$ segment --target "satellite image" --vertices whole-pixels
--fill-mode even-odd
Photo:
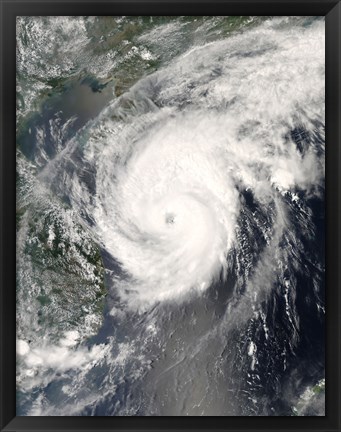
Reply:
[[[17,16],[16,217],[17,247],[17,416],[325,416],[325,17],[197,16],[45,17]]]

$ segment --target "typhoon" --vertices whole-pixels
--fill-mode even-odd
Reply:
[[[224,280],[228,271],[232,251],[243,257],[237,233],[245,229],[246,224],[256,225],[255,217],[245,203],[243,191],[247,192],[271,220],[260,226],[265,244],[261,252],[267,254],[271,248],[277,250],[282,233],[287,229],[290,234],[290,224],[285,201],[288,195],[298,190],[311,194],[320,192],[318,188],[324,175],[324,163],[318,138],[323,132],[320,125],[324,124],[324,39],[315,29],[298,31],[288,38],[285,30],[272,24],[223,41],[195,48],[183,55],[166,68],[140,81],[111,108],[122,122],[105,121],[105,137],[92,139],[98,152],[94,157],[97,168],[95,206],[94,210],[95,228],[105,248],[117,259],[127,275],[118,289],[122,292],[129,292],[127,301],[142,306],[165,300],[180,300],[190,293],[205,290],[219,277]],[[290,133],[295,129],[309,132],[318,141],[300,152]]]
[[[20,381],[25,393],[34,388],[40,388],[39,396],[23,405],[22,411],[28,415],[320,415],[324,412],[322,384],[324,377],[324,263],[325,87],[324,19],[304,17],[274,17],[260,20],[225,36],[203,39],[215,22],[213,18],[190,24],[192,39],[184,40],[188,26],[178,18],[154,27],[150,24],[134,37],[135,51],[131,51],[129,59],[137,53],[144,62],[161,59],[153,71],[141,74],[127,89],[110,100],[102,111],[88,120],[41,169],[37,175],[39,185],[64,202],[92,241],[99,247],[104,268],[107,293],[102,326],[90,339],[82,339],[80,330],[68,326],[62,337],[29,346],[22,335],[19,346],[24,367]],[[90,31],[93,22],[87,21],[80,31]],[[80,293],[88,292],[89,286],[80,285]],[[47,242],[56,238],[50,233]],[[83,267],[89,273],[90,263]],[[62,354],[63,364],[57,364]]]

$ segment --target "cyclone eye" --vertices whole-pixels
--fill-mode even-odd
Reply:
[[[165,218],[166,225],[167,224],[174,224],[175,222],[175,214],[171,213],[166,213]]]

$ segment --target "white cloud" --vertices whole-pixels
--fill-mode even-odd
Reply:
[[[324,176],[324,160],[319,160],[312,145],[302,157],[288,136],[291,129],[301,127],[311,132],[315,131],[315,121],[324,121],[324,21],[319,21],[306,28],[292,26],[281,28],[279,19],[233,37],[196,48],[181,56],[166,68],[136,84],[129,94],[117,101],[111,109],[115,113],[120,112],[124,98],[134,102],[136,109],[125,113],[125,123],[121,125],[108,119],[99,126],[100,138],[91,140],[87,155],[96,161],[97,171],[96,184],[97,190],[96,205],[93,211],[96,222],[96,231],[104,246],[121,264],[132,279],[122,281],[119,292],[132,305],[143,307],[159,301],[180,299],[191,292],[206,289],[220,272],[226,272],[226,262],[223,258],[233,247],[238,248],[235,239],[235,231],[241,204],[238,188],[250,189],[264,206],[277,200],[278,190],[282,192],[297,188],[312,190]],[[157,101],[166,108],[145,112],[146,101],[155,96],[155,85],[159,90]],[[125,297],[126,289],[131,293]],[[277,223],[283,223],[280,216]]]

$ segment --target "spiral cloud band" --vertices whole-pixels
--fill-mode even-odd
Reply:
[[[218,149],[213,147],[207,129],[198,127],[196,116],[193,120],[184,118],[184,124],[180,126],[181,134],[173,134],[179,126],[179,119],[171,120],[158,131],[145,138],[145,142],[139,143],[141,150],[135,148],[136,153],[128,162],[125,169],[112,193],[113,201],[105,203],[105,214],[112,218],[112,226],[110,220],[104,221],[105,225],[111,227],[111,237],[109,246],[115,249],[115,255],[133,277],[139,287],[141,300],[155,296],[156,301],[177,296],[193,288],[201,290],[207,288],[220,269],[225,267],[226,255],[232,243],[236,213],[237,195],[226,173],[216,165],[214,152]],[[193,144],[196,140],[194,153]]]
[[[324,175],[324,162],[317,154],[323,150],[313,143],[323,134],[324,114],[324,25],[320,20],[306,27],[292,27],[289,38],[287,28],[283,29],[284,18],[265,22],[260,26],[224,40],[197,47],[179,57],[166,67],[141,80],[126,94],[117,99],[102,115],[100,123],[92,134],[85,153],[87,161],[96,165],[96,193],[93,212],[96,232],[103,245],[121,265],[124,275],[117,281],[119,293],[133,306],[149,305],[164,300],[179,299],[191,292],[206,290],[218,276],[224,278],[228,271],[229,254],[233,251],[240,252],[240,245],[236,238],[237,227],[241,228],[240,211],[243,205],[242,191],[249,191],[261,206],[274,209],[273,227],[260,227],[268,244],[277,225],[286,224],[285,209],[281,196],[301,189],[313,194]],[[311,137],[312,144],[300,153],[290,133],[299,128]]]

